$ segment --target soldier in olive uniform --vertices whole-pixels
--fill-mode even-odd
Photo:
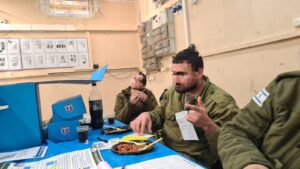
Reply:
[[[286,169],[300,169],[300,83],[300,71],[295,71],[281,74],[266,87],[255,96],[252,99],[231,122],[226,124],[220,132],[218,145],[220,158],[221,158],[224,168],[229,169]]]
[[[203,62],[202,58],[193,45],[188,48],[176,54],[176,55],[172,62],[172,76],[174,85],[167,90],[159,106],[156,107],[154,111],[143,113],[130,123],[134,131],[141,134],[146,130],[150,131],[154,130],[161,129],[161,134],[165,145],[211,168],[222,168],[217,155],[217,142],[219,127],[231,119],[239,110],[233,98],[227,93],[209,81],[208,77],[203,75]],[[185,110],[190,110],[185,117],[185,119],[193,124],[193,129],[195,129],[198,140],[192,140],[184,139],[177,121],[176,120],[176,113],[184,111]]]
[[[116,119],[126,124],[128,124],[139,115],[143,112],[153,110],[158,104],[154,95],[151,91],[145,88],[147,80],[146,79],[146,75],[141,72],[138,73],[138,74],[134,76],[131,80],[131,86],[121,91],[117,96],[115,106],[114,108],[115,114]]]

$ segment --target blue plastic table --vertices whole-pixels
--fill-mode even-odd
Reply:
[[[119,167],[124,165],[128,165],[144,161],[151,159],[162,157],[170,155],[178,154],[173,150],[159,143],[157,143],[152,151],[149,152],[144,154],[134,155],[121,155],[113,153],[111,150],[101,150],[101,154],[104,160],[108,162],[113,168],[115,167]],[[101,130],[91,130],[90,132],[89,130],[88,144],[84,143],[81,143],[77,140],[55,143],[51,141],[47,141],[48,145],[48,150],[44,158],[47,158],[64,153],[84,149],[91,147],[94,142],[99,142],[96,137],[100,137],[103,139],[108,140],[112,138],[121,138],[126,135],[131,134],[130,132],[125,133],[121,134],[116,134],[104,135],[99,131]],[[119,126],[124,125],[116,120],[114,126]]]

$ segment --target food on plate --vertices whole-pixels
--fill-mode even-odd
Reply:
[[[120,153],[138,153],[142,148],[146,146],[146,144],[142,145],[137,145],[133,143],[121,143],[116,146],[116,151],[118,151]]]

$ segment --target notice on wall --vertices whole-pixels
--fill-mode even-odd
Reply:
[[[58,67],[57,55],[54,53],[47,53],[46,56],[46,63],[47,67],[52,68]]]
[[[31,39],[22,39],[20,40],[21,48],[22,53],[32,53],[32,43]]]
[[[22,69],[22,62],[20,52],[20,43],[19,39],[0,39],[0,71],[18,70]]]
[[[67,42],[67,48],[68,52],[77,52],[77,40],[75,39],[68,39]]]
[[[0,39],[0,54],[7,54],[7,46],[6,39]]]
[[[7,45],[8,53],[11,54],[20,54],[19,39],[7,39]]]
[[[6,39],[0,39],[0,71],[4,71],[19,70],[52,68],[73,67],[89,67],[88,43],[86,38],[26,38],[8,38]]]
[[[74,66],[72,67],[77,67],[79,65],[78,60],[78,54],[76,53],[70,53],[69,56],[69,65]]]
[[[54,39],[44,39],[45,51],[47,53],[54,53],[55,52],[55,48]]]
[[[35,53],[34,56],[35,67],[38,68],[45,68],[46,66],[45,57],[44,53]]]
[[[44,51],[44,47],[43,40],[41,39],[33,39],[32,42],[33,46],[32,44],[33,52],[36,53],[43,53]]]
[[[22,56],[22,63],[23,69],[31,69],[35,68],[33,53],[23,53]]]
[[[13,54],[9,55],[9,69],[12,70],[20,70],[22,69],[21,58],[20,54]]]
[[[87,52],[88,51],[87,40],[85,39],[79,39],[77,40],[78,46],[78,51],[81,52]]]
[[[0,55],[0,71],[7,70],[8,70],[9,66],[8,65],[8,59],[7,55]]]

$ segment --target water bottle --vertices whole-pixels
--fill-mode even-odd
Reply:
[[[103,127],[103,108],[102,97],[100,92],[97,88],[97,87],[96,83],[92,83],[92,89],[89,98],[89,107],[91,118],[91,127],[94,129],[99,129]]]

